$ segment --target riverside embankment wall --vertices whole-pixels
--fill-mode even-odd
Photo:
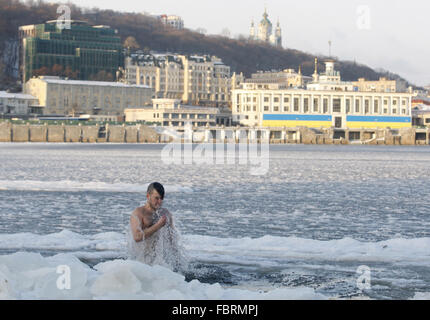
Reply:
[[[59,143],[64,142],[101,143],[103,142],[120,143],[155,143],[160,142],[160,135],[154,130],[144,125],[126,126],[121,125],[117,126],[110,125],[102,126],[96,125],[92,126],[78,125],[46,125],[24,124],[15,124],[8,122],[0,122],[0,142],[55,142]]]
[[[198,128],[193,133],[193,142],[260,142],[269,141],[273,144],[355,144],[378,145],[430,145],[430,128],[424,129],[408,128],[395,130],[391,129],[348,129],[344,130],[331,128],[312,129],[303,127],[295,128],[256,128],[233,127],[229,128]],[[140,124],[134,125],[63,125],[17,124],[9,122],[0,122],[0,142],[55,142],[59,143],[70,142],[95,143],[164,143],[172,141],[182,141],[177,138],[173,138],[167,134],[159,134],[152,128]],[[216,136],[217,140],[213,140]]]

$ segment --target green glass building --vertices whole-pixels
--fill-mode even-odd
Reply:
[[[124,66],[124,61],[122,50],[121,40],[116,31],[108,26],[90,26],[87,22],[70,20],[70,28],[63,28],[57,26],[57,20],[56,20],[37,25],[23,26],[19,28],[19,32],[21,40],[21,68],[23,83],[29,80],[39,70],[44,67],[51,69],[55,65],[62,66],[62,70],[73,71],[77,79],[82,80],[90,80],[101,71],[111,74],[115,81],[117,69]]]

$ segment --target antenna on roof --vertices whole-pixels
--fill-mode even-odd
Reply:
[[[328,41],[329,47],[329,58],[331,58],[331,51],[332,41],[330,40]]]

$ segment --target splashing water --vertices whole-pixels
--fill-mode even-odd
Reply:
[[[184,272],[188,267],[188,260],[180,240],[180,233],[174,226],[171,217],[166,209],[161,208],[153,213],[153,225],[163,216],[166,216],[166,224],[150,237],[139,242],[134,241],[130,224],[128,225],[127,234],[128,257],[133,260],[136,260],[149,265],[160,265],[168,268],[176,272]]]

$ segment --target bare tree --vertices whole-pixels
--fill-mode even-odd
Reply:
[[[125,40],[123,46],[129,50],[135,50],[140,49],[140,46],[134,36],[128,36]]]
[[[89,80],[96,81],[106,81],[110,82],[114,81],[114,78],[112,74],[108,72],[104,71],[106,70],[102,70],[95,74],[89,76]]]

